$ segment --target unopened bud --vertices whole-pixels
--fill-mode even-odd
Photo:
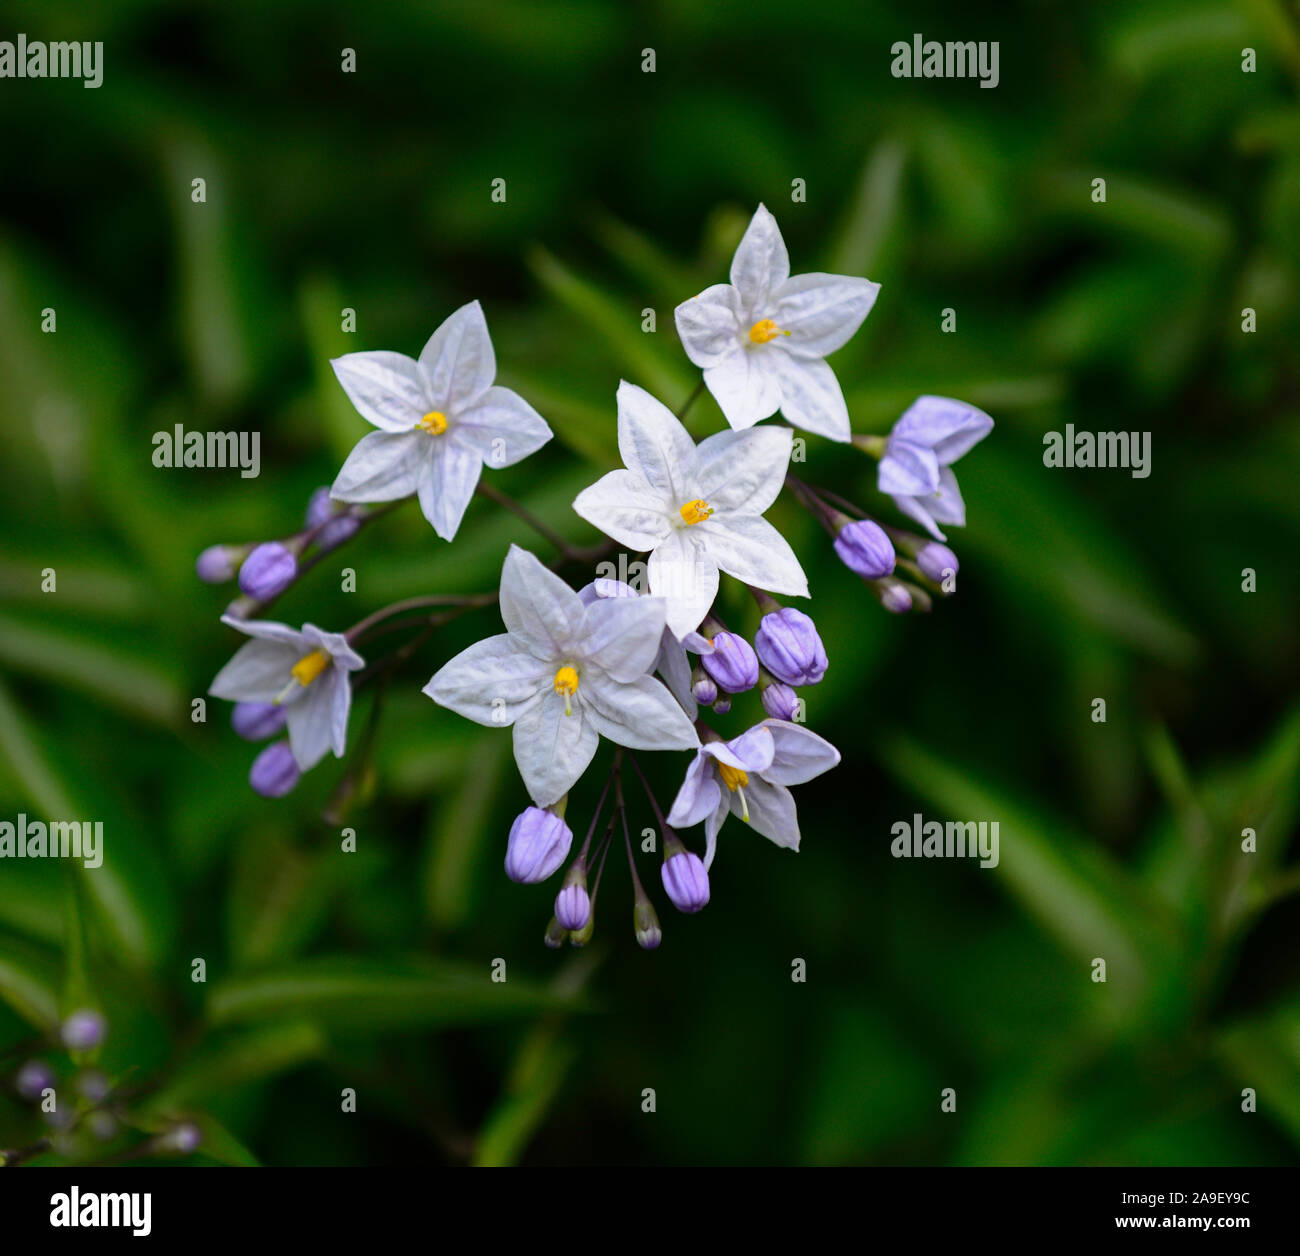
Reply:
[[[297,577],[298,570],[296,556],[281,542],[267,542],[257,546],[244,562],[239,571],[239,587],[246,596],[261,601],[275,597],[289,587]]]
[[[299,782],[301,771],[287,741],[281,740],[266,747],[257,757],[250,768],[249,781],[251,788],[261,796],[271,798],[280,797],[292,791]]]

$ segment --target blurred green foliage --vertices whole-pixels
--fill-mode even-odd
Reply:
[[[1296,813],[1300,785],[1297,272],[1300,267],[1300,27],[1282,0],[1000,4],[716,2],[164,3],[51,0],[22,17],[29,38],[104,40],[105,85],[6,80],[0,103],[6,191],[0,223],[0,814],[102,819],[107,859],[98,872],[7,861],[0,868],[0,1051],[6,1071],[72,1006],[97,1002],[112,1026],[99,1064],[137,1090],[140,1129],[191,1113],[206,1135],[195,1162],[1257,1163],[1294,1162],[1300,1145],[1300,969]],[[612,862],[594,947],[555,955],[540,945],[554,887],[517,888],[500,872],[506,826],[524,801],[503,737],[467,726],[417,694],[438,663],[496,624],[493,610],[448,626],[394,685],[376,737],[374,801],[349,813],[357,854],[319,816],[341,769],[325,763],[283,802],[257,800],[244,785],[253,750],[230,732],[220,703],[196,726],[189,709],[235,644],[192,563],[205,544],[285,535],[364,429],[328,371],[328,357],[357,347],[416,351],[439,321],[467,299],[484,301],[502,374],[549,418],[558,440],[496,482],[576,542],[593,539],[567,503],[613,460],[613,392],[623,376],[678,405],[698,378],[674,339],[671,307],[723,275],[744,221],[761,199],[779,215],[795,268],[867,274],[885,287],[862,332],[833,359],[858,431],[883,431],[919,392],[956,395],[994,414],[997,431],[959,467],[971,525],[951,538],[962,560],[960,594],[927,618],[888,619],[790,504],[775,516],[805,561],[832,670],[808,697],[810,722],[844,749],[843,768],[799,792],[805,848],[795,857],[729,827],[701,916],[664,915],[665,945],[651,956],[632,945],[625,871]],[[341,627],[398,596],[491,588],[510,540],[546,550],[518,521],[478,499],[452,548],[411,511],[396,511],[284,600],[276,614]],[[1001,866],[892,860],[888,827],[913,813],[1001,821]],[[1040,437],[1067,424],[1153,433],[1153,474],[1044,470]],[[174,425],[262,432],[263,475],[154,469],[150,437]],[[912,35],[1001,41],[1001,84],[890,78],[890,44]],[[807,475],[873,503],[871,465],[815,445]],[[37,1118],[5,1093],[0,1143],[36,1138]],[[596,801],[590,781],[570,801],[575,829]],[[697,434],[721,423],[707,397],[690,415]],[[654,780],[666,800],[681,765],[663,762]],[[357,568],[357,594],[337,592],[341,564]],[[1241,1114],[1241,1088],[1256,1088],[1260,1113]],[[341,1088],[357,1089],[358,1113],[340,1114]]]

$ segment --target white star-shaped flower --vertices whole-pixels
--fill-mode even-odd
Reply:
[[[834,746],[802,725],[768,718],[731,741],[710,741],[701,746],[690,766],[667,819],[670,824],[684,829],[705,820],[706,842],[705,868],[715,859],[717,834],[729,814],[734,814],[777,845],[798,851],[800,838],[796,808],[789,786],[810,780],[840,763],[840,754]]]
[[[812,272],[791,277],[787,251],[775,218],[760,204],[732,260],[729,284],[716,284],[678,306],[674,314],[679,335],[689,359],[703,370],[704,380],[732,428],[744,429],[780,410],[793,425],[841,442],[851,438],[849,418],[840,385],[824,358],[844,345],[858,329],[875,302],[880,285],[865,279]]]
[[[352,689],[348,673],[359,669],[365,664],[342,634],[326,632],[309,623],[299,631],[275,622],[223,616],[222,622],[254,639],[242,646],[214,679],[208,693],[215,697],[235,701],[284,705],[291,751],[301,771],[308,771],[331,749],[337,758],[344,755]]]
[[[529,552],[512,545],[504,564],[500,588],[501,615],[508,632],[478,642],[442,666],[422,691],[436,702],[486,727],[513,725],[514,752],[521,776],[536,805],[544,807],[559,801],[582,775],[594,755],[600,736],[631,749],[694,749],[699,741],[693,725],[663,684],[647,674],[659,654],[665,611],[662,599],[646,597],[597,598],[585,607],[578,594]]]
[[[516,392],[493,384],[497,365],[482,308],[476,300],[453,313],[431,336],[417,360],[391,351],[356,352],[331,361],[337,377],[360,414],[379,430],[362,438],[345,461],[329,493],[336,501],[368,503],[390,501],[418,494],[422,512],[441,538],[453,540],[485,464],[495,467],[511,466],[536,451],[553,436],[550,427]]]
[[[714,602],[721,570],[756,587],[780,594],[808,597],[807,579],[790,545],[762,515],[776,498],[785,480],[792,444],[792,431],[784,427],[722,432],[695,444],[681,423],[666,407],[642,389],[623,381],[617,393],[619,449],[627,469],[612,471],[579,494],[572,505],[577,513],[624,546],[636,551],[650,551],[648,574],[650,594],[668,600],[667,625],[679,639],[698,626]]]

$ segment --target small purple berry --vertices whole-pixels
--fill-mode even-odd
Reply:
[[[722,630],[713,637],[714,652],[701,656],[701,665],[721,690],[730,693],[744,692],[754,687],[758,679],[758,660],[753,648],[747,640],[737,634]]]
[[[106,1034],[107,1026],[105,1019],[100,1013],[92,1009],[80,1009],[70,1014],[63,1022],[60,1029],[60,1036],[64,1046],[74,1050],[88,1050],[101,1044]]]
[[[267,542],[257,546],[244,562],[239,571],[239,587],[245,595],[260,601],[275,597],[289,587],[297,577],[297,561],[293,553],[280,542]]]
[[[690,914],[700,911],[708,903],[710,895],[708,875],[702,860],[696,854],[683,850],[664,861],[661,870],[661,878],[668,897],[679,911]]]
[[[232,709],[231,718],[232,729],[242,738],[249,741],[262,741],[276,735],[284,728],[286,720],[286,707],[272,703],[250,702],[237,702]]]
[[[761,703],[767,714],[773,718],[793,722],[799,710],[799,698],[793,688],[782,682],[777,681],[766,686],[761,692]]]
[[[565,929],[571,931],[579,931],[585,927],[590,914],[590,899],[586,888],[580,884],[570,884],[561,889],[555,901],[554,911],[558,923]]]
[[[504,868],[510,879],[518,883],[531,884],[543,881],[552,875],[568,855],[574,835],[563,819],[552,811],[530,806],[515,819],[510,830]]]
[[[24,1063],[18,1071],[15,1080],[15,1087],[21,1097],[31,1100],[39,1098],[44,1090],[54,1086],[55,1080],[53,1072],[44,1061],[34,1060]]]
[[[877,579],[892,573],[895,567],[896,555],[888,536],[878,524],[869,520],[858,520],[846,524],[835,539],[834,547],[839,557],[852,571],[866,579]]]
[[[281,740],[266,747],[253,762],[249,775],[249,782],[252,789],[261,796],[270,798],[281,797],[294,789],[300,779],[301,771],[286,740]]]
[[[946,546],[936,542],[928,542],[916,552],[916,563],[925,576],[936,583],[942,583],[948,573],[956,574],[958,570],[958,560],[953,551]]]
[[[801,686],[819,683],[828,668],[827,655],[813,620],[806,614],[794,608],[786,607],[764,616],[755,639],[756,652],[763,664],[773,676],[791,686]]]

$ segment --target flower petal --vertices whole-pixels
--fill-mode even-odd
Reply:
[[[477,453],[482,462],[493,468],[511,466],[534,453],[552,438],[552,430],[536,410],[516,392],[500,386],[491,386],[467,409],[458,414],[448,430],[453,441],[465,444]]]
[[[697,545],[688,540],[681,529],[675,529],[651,552],[647,566],[650,593],[667,601],[666,624],[678,639],[696,629],[713,604],[718,588],[718,567],[715,561]],[[696,531],[707,524],[696,525]]]
[[[839,442],[847,442],[852,434],[846,404],[839,384],[831,368],[819,358],[794,356],[781,345],[762,347],[771,350],[768,360],[771,371],[779,383],[781,397],[780,412],[795,426]]]
[[[481,725],[501,727],[515,722],[542,695],[552,690],[554,666],[526,651],[511,634],[498,634],[475,643],[448,661],[421,690],[435,702]]]
[[[428,392],[433,404],[430,408],[450,411],[449,418],[456,417],[462,409],[479,398],[494,381],[496,368],[494,354],[484,314],[478,300],[463,306],[446,319],[430,337],[420,355],[419,364],[428,383]]]
[[[336,671],[331,701],[331,726],[332,748],[336,757],[342,758],[346,750],[347,729],[352,701],[352,686],[347,674]]]
[[[620,468],[609,473],[577,495],[573,503],[575,512],[622,545],[637,551],[651,550],[666,537],[671,529],[665,510],[666,499],[652,487],[639,472]]]
[[[713,814],[706,819],[705,829],[706,837],[706,852],[704,862],[706,871],[710,868],[716,854],[717,836],[729,813],[730,807],[730,796],[728,792],[719,788],[717,806]]]
[[[762,771],[764,778],[776,784],[788,786],[803,783],[816,777],[836,766],[841,760],[840,752],[829,742],[804,726],[781,720],[766,720],[763,724],[770,732],[774,745],[774,754],[770,766]]]
[[[439,444],[431,461],[424,467],[418,486],[418,494],[422,512],[440,537],[448,541],[454,539],[479,479],[483,463],[476,452],[440,437],[433,437]]]
[[[253,640],[245,643],[224,666],[213,680],[208,691],[211,696],[234,701],[271,702],[283,691],[291,676],[291,668],[306,652],[287,643],[267,640]]]
[[[670,630],[665,629],[661,637],[660,648],[652,668],[659,676],[692,722],[698,717],[698,706],[692,691],[692,670],[683,644],[678,641]]]
[[[389,432],[409,431],[430,408],[426,382],[416,361],[402,354],[389,351],[370,351],[347,354],[330,362],[336,376],[359,413],[374,426]]]
[[[309,686],[300,699],[286,705],[286,719],[291,751],[301,771],[309,771],[330,751],[333,741],[333,717],[334,684],[340,678],[331,670]]]
[[[420,431],[398,433],[385,431],[366,434],[354,447],[339,472],[330,490],[330,497],[343,502],[385,502],[407,497],[416,492],[420,476],[433,457],[429,434]]]
[[[739,294],[731,284],[716,284],[677,306],[674,313],[676,327],[685,352],[693,364],[702,368],[714,366],[730,355],[743,351],[740,335],[749,329],[742,327]]]
[[[873,306],[881,286],[867,279],[821,273],[806,273],[789,278],[774,294],[776,309],[774,319],[781,328],[792,333],[784,342],[785,348],[794,355],[824,357],[842,347],[858,329]]]
[[[560,695],[552,693],[526,711],[515,724],[513,734],[515,758],[525,785],[535,804],[542,807],[553,804],[563,797],[582,775],[594,755],[599,743],[598,733],[579,703],[572,705],[572,714],[567,715]]]
[[[970,404],[941,396],[927,395],[918,398],[896,422],[890,435],[933,450],[939,464],[946,465],[955,461],[987,435],[994,425],[990,416]]]
[[[499,597],[502,619],[510,633],[529,651],[541,659],[552,661],[569,651],[581,624],[584,608],[576,593],[530,552],[512,544],[503,565]]]
[[[592,673],[579,688],[578,694],[592,724],[600,734],[616,744],[638,750],[669,750],[692,749],[699,745],[699,739],[693,725],[664,685],[653,676],[643,675],[628,683],[617,683],[607,676]]]
[[[311,646],[325,650],[329,654],[334,665],[340,667],[345,671],[355,671],[364,667],[364,660],[351,646],[345,634],[326,631],[310,623],[304,623],[302,633],[303,640]]]
[[[937,522],[965,527],[966,515],[964,500],[961,495],[956,476],[950,467],[944,466],[940,472],[939,490],[927,500],[926,507]]]
[[[693,757],[667,817],[668,824],[680,828],[692,827],[715,811],[720,800],[719,788],[712,761],[701,751]]]
[[[298,648],[301,653],[306,653],[311,647],[303,633],[279,622],[262,619],[245,619],[224,613],[221,617],[222,623],[248,636],[263,640],[281,642]]]
[[[766,314],[773,292],[789,279],[789,260],[787,251],[775,217],[760,203],[732,259],[730,278],[739,295],[743,316],[755,321]]]
[[[586,607],[579,634],[585,659],[618,682],[628,682],[646,674],[657,656],[665,624],[666,606],[662,599],[633,597],[600,598]]]
[[[784,427],[771,426],[749,430],[721,432],[702,441],[697,449],[696,462],[697,484],[701,497],[719,512],[733,512],[758,515],[767,510],[776,499],[784,483],[792,447],[793,433]]]
[[[748,823],[754,830],[783,848],[799,850],[800,838],[796,807],[792,794],[784,786],[773,784],[762,778],[751,777],[749,785],[745,789],[745,800],[749,815]],[[734,793],[729,800],[732,812],[740,816],[740,800]]]
[[[756,774],[765,773],[772,763],[775,755],[775,739],[769,726],[770,721],[764,721],[725,743],[710,743],[710,749],[717,755],[717,749],[723,746],[737,761],[731,766],[739,766],[747,772]]]
[[[622,380],[617,391],[618,435],[619,452],[627,468],[640,474],[656,492],[676,503],[684,498],[688,479],[694,464],[695,444],[680,421],[660,402],[645,390]]]
[[[946,540],[944,533],[939,529],[935,521],[923,504],[928,498],[895,495],[892,500],[897,508],[922,526],[936,539],[941,541]]]
[[[806,577],[792,549],[774,526],[759,516],[727,515],[720,518],[713,518],[695,526],[696,540],[720,569],[737,578],[767,591],[805,597],[809,596]]]
[[[707,387],[721,409],[730,427],[734,429],[746,429],[775,412],[780,405],[781,395],[780,387],[768,364],[771,356],[743,350],[721,360],[718,364],[704,369],[703,376]]]
[[[918,496],[934,492],[939,484],[939,463],[933,451],[926,446],[891,436],[878,468],[878,490],[888,495]]]

